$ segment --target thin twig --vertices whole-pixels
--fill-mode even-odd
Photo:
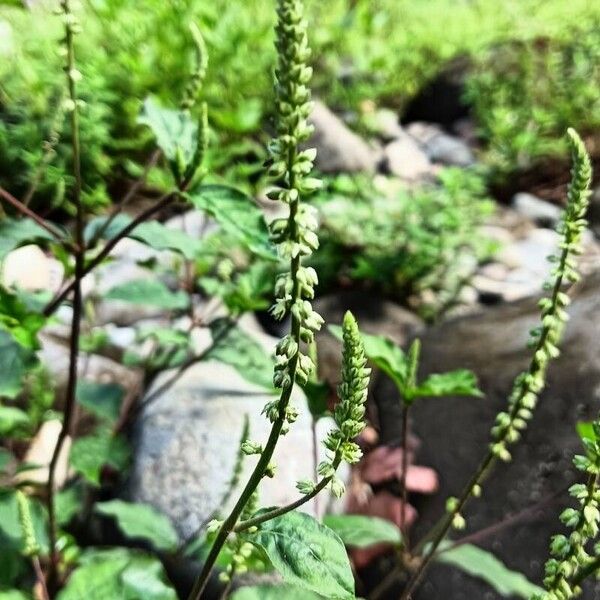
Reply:
[[[406,510],[408,502],[407,476],[408,462],[408,421],[409,405],[403,402],[402,419],[402,455],[401,478],[400,482],[402,494],[402,503],[400,513],[400,522],[399,527],[403,540],[403,544],[405,551],[409,552],[409,539],[408,528],[406,522]]]
[[[31,560],[38,583],[42,598],[42,600],[50,600],[45,578],[38,556],[34,555]]]
[[[114,237],[107,241],[105,245],[95,258],[85,265],[83,269],[83,277],[95,268],[107,257],[117,244],[121,240],[129,235],[137,226],[151,217],[173,202],[177,197],[177,193],[173,192],[168,192],[161,197],[156,203],[141,213],[118,233]],[[47,304],[43,311],[44,316],[49,316],[53,314],[74,289],[75,285],[75,280],[73,279]]]
[[[84,208],[81,200],[82,186],[80,155],[78,98],[76,86],[74,40],[74,25],[69,0],[62,0],[61,4],[65,20],[65,43],[67,50],[66,74],[70,99],[72,103],[71,117],[73,164],[73,172],[75,180],[73,199],[76,209],[75,235],[77,247],[75,254],[75,278],[73,286],[74,295],[69,352],[69,368],[63,422],[49,467],[47,490],[48,499],[50,558],[49,582],[52,590],[56,588],[59,557],[57,551],[57,526],[55,500],[55,486],[56,470],[63,445],[71,429],[76,397],[80,329],[81,331],[82,303],[81,282],[84,275],[85,245],[84,236]]]
[[[59,242],[64,242],[64,236],[55,227],[48,223],[33,211],[2,187],[0,187],[0,196],[22,214],[36,222],[39,226],[52,235]]]
[[[147,162],[141,175],[130,187],[128,191],[121,201],[113,207],[111,213],[107,219],[95,234],[90,242],[90,246],[93,246],[102,236],[119,213],[120,214],[135,196],[139,190],[146,181],[151,169],[156,165],[162,154],[161,149],[155,149]]]

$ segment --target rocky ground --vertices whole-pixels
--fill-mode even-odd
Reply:
[[[428,330],[416,315],[383,299],[352,294],[336,295],[318,299],[317,308],[329,322],[340,323],[344,308],[353,308],[366,332],[386,334],[402,345],[414,335],[422,336],[426,372],[462,367],[475,370],[488,397],[484,400],[444,400],[425,403],[415,412],[413,427],[421,442],[415,462],[434,468],[441,484],[438,494],[411,498],[421,516],[416,528],[421,531],[441,509],[445,498],[459,489],[483,450],[494,413],[503,405],[510,382],[526,362],[525,342],[538,314],[534,302],[551,267],[545,258],[555,250],[559,238],[553,230],[560,217],[560,208],[523,190],[499,208],[483,229],[502,246],[494,261],[480,266],[470,285],[463,290],[460,303],[440,325]],[[565,502],[564,489],[574,478],[569,459],[578,448],[575,421],[593,417],[599,405],[600,375],[598,336],[600,325],[600,279],[592,273],[600,267],[600,188],[595,192],[582,262],[587,281],[577,291],[563,357],[552,371],[539,416],[517,451],[514,465],[502,468],[486,490],[486,498],[469,512],[469,532],[491,525],[525,509],[539,507],[535,512],[501,529],[497,536],[481,538],[481,544],[538,581],[550,534],[556,532],[558,508]],[[267,424],[260,414],[266,394],[240,378],[233,369],[214,361],[194,364],[168,391],[157,397],[141,413],[132,429],[135,446],[134,468],[125,491],[130,497],[153,504],[171,517],[183,538],[194,532],[218,506],[234,463],[244,414],[248,414],[253,435],[263,437]],[[322,103],[317,103],[313,117],[319,169],[325,173],[365,172],[388,184],[409,186],[434,180],[441,166],[468,167],[477,161],[477,148],[472,125],[462,118],[446,125],[416,121],[402,127],[393,112],[373,110],[370,139],[362,139]],[[135,328],[140,322],[167,323],[164,311],[132,309],[128,304],[100,299],[102,292],[120,283],[148,276],[136,263],[152,258],[167,266],[172,258],[168,252],[158,253],[127,239],[115,248],[112,261],[84,282],[86,298],[95,298],[95,321],[105,327],[110,342],[103,356],[89,354],[80,366],[86,377],[104,382],[115,381],[126,387],[131,397],[148,395],[171,373],[160,375],[147,392],[144,373],[122,367],[117,360],[135,341]],[[281,475],[264,491],[264,504],[282,503],[296,497],[294,482],[310,474],[313,467],[313,433],[306,411],[280,449]],[[10,253],[3,266],[2,282],[32,289],[58,289],[62,268],[34,246],[27,246]],[[439,567],[419,594],[419,599],[499,598],[461,575]],[[52,369],[60,389],[66,376],[68,307],[43,334],[42,358]],[[379,410],[380,442],[393,445],[398,441],[397,403],[389,386],[382,382],[374,389],[373,406]],[[321,337],[321,357],[325,375],[334,378],[337,347],[327,336]],[[202,233],[203,221],[193,214],[172,218],[170,226]],[[266,335],[251,317],[243,326],[269,350],[276,340]],[[194,342],[200,350],[208,341],[201,336]],[[592,599],[600,588],[583,596]]]

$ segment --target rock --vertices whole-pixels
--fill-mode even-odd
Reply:
[[[250,418],[250,439],[264,442],[270,430],[270,423],[261,413],[263,406],[275,397],[264,390],[246,381],[232,367],[216,361],[198,362],[190,368],[167,390],[148,405],[142,412],[134,428],[134,462],[126,494],[133,500],[149,503],[170,517],[182,538],[191,535],[217,510],[224,512],[236,498],[236,492],[225,508],[222,502],[232,474],[245,414]],[[300,416],[278,444],[274,460],[278,466],[275,479],[264,479],[260,487],[260,501],[263,507],[287,503],[299,498],[295,485],[297,480],[311,478],[314,470],[311,419],[303,394],[294,392],[293,402],[300,410]],[[240,481],[245,482],[256,461],[256,457],[246,457]],[[172,376],[172,371],[159,375],[150,393]],[[330,423],[320,422],[318,435],[321,439]],[[262,336],[272,350],[276,341],[272,338]],[[314,514],[315,506],[311,503],[302,507]],[[322,499],[319,506],[324,507],[326,502]]]
[[[592,230],[596,236],[596,237],[600,239],[600,185],[594,191],[591,197],[590,206],[588,212],[588,217]]]
[[[420,122],[416,122],[406,126],[406,132],[414,138],[420,145],[428,157],[432,162],[450,166],[467,167],[475,164],[475,159],[470,148],[464,140],[449,134],[436,125]]]
[[[34,465],[39,465],[39,468],[27,469],[16,474],[15,480],[22,483],[29,482],[43,485],[47,483],[50,462],[62,427],[62,422],[56,418],[43,423],[33,439],[22,462]],[[57,463],[55,475],[55,489],[60,489],[67,479],[69,468],[68,459],[72,441],[70,436],[66,436]]]
[[[550,365],[547,386],[541,397],[534,416],[521,441],[512,448],[513,459],[508,465],[498,464],[483,485],[483,497],[470,501],[464,513],[468,529],[460,535],[469,535],[527,509],[533,511],[522,520],[506,523],[494,533],[477,539],[477,544],[490,551],[512,569],[522,572],[533,582],[541,581],[550,537],[560,531],[558,516],[566,506],[573,506],[573,500],[564,492],[571,484],[582,481],[582,474],[574,469],[571,458],[583,450],[576,429],[577,422],[596,418],[600,402],[600,340],[597,325],[600,321],[600,272],[585,279],[575,292],[559,358]],[[434,468],[440,476],[440,493],[423,499],[419,502],[421,519],[414,534],[416,540],[444,513],[446,498],[459,492],[475,470],[485,452],[496,413],[505,408],[513,380],[529,363],[531,351],[526,348],[530,330],[539,324],[537,298],[489,309],[479,314],[444,323],[422,334],[421,375],[461,368],[474,369],[486,399],[449,398],[414,403],[412,410],[414,431],[423,442],[416,456],[417,463]],[[501,599],[499,595],[478,581],[446,567],[434,565],[427,579],[430,584],[419,589],[418,600],[473,598]],[[398,401],[393,385],[383,377],[375,389],[375,395]],[[600,597],[600,583],[590,580],[582,597],[587,600]],[[446,590],[461,590],[455,595],[448,595]]]
[[[544,201],[533,195],[528,193],[520,192],[513,197],[512,204],[515,210],[541,227],[545,227],[553,229],[557,226],[561,216],[561,209],[557,206]]]
[[[403,135],[403,130],[400,124],[398,114],[393,110],[384,108],[380,108],[371,113],[365,114],[364,119],[368,128],[372,132],[385,142],[388,142],[400,137]]]
[[[433,175],[433,169],[428,157],[421,149],[417,143],[409,135],[405,135],[384,147],[384,164],[385,170],[391,174],[411,183],[423,180]]]
[[[317,149],[316,165],[321,172],[328,173],[351,172],[373,172],[376,166],[377,158],[376,152],[361,138],[353,132],[332,112],[321,102],[317,100],[314,104],[314,108],[309,120],[316,130],[308,144]]]
[[[87,355],[81,354],[78,363],[79,377],[88,379],[102,383],[116,383],[120,385],[128,392],[133,393],[138,389],[142,381],[142,373],[137,369],[128,368],[108,358],[97,355]],[[69,349],[66,341],[43,332],[40,336],[41,349],[38,354],[42,363],[48,366],[51,371],[55,386],[57,399],[60,403],[64,397],[68,377],[69,359]]]
[[[15,286],[27,291],[47,291],[55,293],[60,287],[63,276],[64,269],[60,262],[47,256],[38,246],[32,244],[20,247],[8,253],[1,265],[1,280],[3,285],[7,287]]]

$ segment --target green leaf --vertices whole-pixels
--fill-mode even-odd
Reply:
[[[483,550],[476,546],[469,544],[461,544],[453,549],[439,553],[436,557],[437,561],[454,566],[475,577],[482,579],[501,595],[507,597],[516,595],[527,600],[534,594],[543,593],[542,589],[527,580],[523,574],[510,570],[491,553]]]
[[[83,505],[83,501],[82,486],[75,484],[58,491],[55,498],[57,521],[59,525],[64,526],[68,525],[70,522],[81,509]]]
[[[168,310],[183,310],[187,308],[189,303],[189,298],[187,294],[180,290],[173,292],[163,283],[157,279],[140,279],[127,282],[123,284],[113,287],[105,296],[106,299],[119,300],[135,304],[145,305]]]
[[[25,428],[30,424],[30,420],[27,414],[22,410],[16,407],[2,406],[0,404],[0,436],[7,436],[13,433],[14,431]]]
[[[300,587],[288,585],[260,585],[258,586],[251,586],[239,588],[230,596],[230,600],[318,600],[324,597]]]
[[[121,548],[112,550],[88,551],[83,554],[80,567],[71,574],[66,586],[57,596],[58,600],[177,600],[176,594],[167,582],[161,563],[155,558],[139,552]]]
[[[383,336],[378,336],[361,333],[361,338],[363,342],[366,355],[375,365],[392,379],[403,396],[405,391],[406,378],[408,374],[408,360],[403,350],[391,340]],[[340,326],[330,325],[328,330],[337,338],[342,341],[342,330]]]
[[[35,353],[30,349],[24,347],[15,340],[10,333],[0,329],[0,397],[10,398],[13,399],[21,392],[23,379],[28,370],[34,367],[38,363]]]
[[[299,586],[321,594],[328,598],[354,599],[354,580],[349,560],[342,541],[332,530],[326,527],[310,516],[294,510],[281,516],[261,524],[257,533],[247,535],[248,541],[262,548],[275,568],[279,572],[286,583]]]
[[[234,188],[220,185],[203,185],[191,191],[187,196],[195,207],[206,212],[215,218],[222,228],[248,247],[249,250],[265,259],[276,261],[277,259],[269,234],[267,226],[262,212],[249,196]]]
[[[577,432],[581,440],[588,440],[594,442],[596,441],[596,434],[594,430],[593,422],[589,421],[590,422],[577,422]]]
[[[11,462],[13,459],[13,454],[9,450],[0,447],[0,473],[2,473]]]
[[[5,217],[0,222],[0,260],[3,260],[8,253],[21,246],[34,242],[52,240],[53,238],[48,232],[33,221],[29,219],[14,219]]]
[[[233,367],[248,381],[269,390],[273,390],[272,377],[274,362],[261,345],[241,329],[232,321],[226,318],[219,318],[210,323],[213,344],[204,355],[205,360],[217,360]]]
[[[142,222],[132,230],[127,237],[140,242],[158,251],[167,251],[177,252],[189,260],[193,260],[203,252],[204,248],[202,241],[192,237],[184,232],[177,229],[172,229],[157,221]],[[128,225],[133,220],[129,216],[121,214],[114,218],[104,232],[102,236],[106,239],[114,237]],[[101,230],[108,217],[98,217],[91,220],[86,228],[85,237],[88,242],[96,237],[97,233]]]
[[[344,543],[348,546],[363,548],[379,543],[387,543],[397,545],[401,544],[401,536],[397,526],[391,522],[377,517],[343,514],[345,515],[326,515],[323,519],[324,524],[338,534]]]
[[[169,519],[148,505],[124,502],[118,499],[95,504],[95,511],[101,514],[115,518],[119,527],[123,534],[130,538],[147,540],[152,543],[155,548],[162,550],[171,550],[177,547],[178,537]]]
[[[124,396],[125,391],[122,386],[114,383],[103,384],[87,380],[80,380],[77,385],[77,402],[82,406],[95,415],[112,423],[116,421],[119,416],[121,406]]]
[[[15,293],[10,292],[5,289],[0,287],[0,327],[10,333],[14,339],[25,348],[32,350],[37,350],[39,346],[37,335],[40,330],[45,324],[47,320],[43,315],[27,307],[22,297]]]
[[[0,557],[3,557],[5,551],[15,550],[20,553],[24,551],[24,541],[22,538],[22,530],[19,519],[19,513],[15,490],[2,490],[0,493]],[[30,512],[34,530],[34,535],[37,543],[43,552],[47,552],[48,548],[47,527],[47,516],[46,511],[38,499],[29,497]]]
[[[20,591],[15,589],[16,590],[8,590],[0,591],[0,600],[29,600],[29,597]]]
[[[149,126],[155,135],[159,147],[169,161],[177,161],[178,153],[181,152],[186,166],[191,162],[197,143],[197,125],[191,118],[188,112],[163,108],[156,101],[149,97],[145,100],[142,112],[138,119],[138,123]]]
[[[412,398],[422,397],[465,396],[482,397],[483,393],[479,389],[477,385],[477,379],[474,373],[468,370],[462,369],[441,374],[434,374],[430,376],[413,390],[411,394]]]
[[[80,438],[73,443],[70,454],[70,463],[74,470],[81,474],[88,482],[94,485],[99,485],[101,470],[106,465],[110,466],[117,470],[123,470],[127,465],[129,458],[129,448],[125,440],[119,436],[114,436],[109,429],[100,429],[91,435]]]
[[[330,388],[328,384],[320,381],[315,382],[309,380],[302,388],[307,400],[308,406],[312,416],[315,419],[319,419],[329,414],[328,399],[330,395]]]

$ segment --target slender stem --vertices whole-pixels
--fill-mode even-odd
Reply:
[[[440,544],[451,527],[455,516],[461,512],[467,502],[473,494],[474,489],[482,483],[486,475],[497,460],[491,444],[488,452],[452,509],[442,517],[436,526],[432,529],[435,533],[419,567],[410,580],[400,600],[410,600],[412,592],[419,584]],[[522,399],[528,394],[532,393],[531,384],[525,382],[532,379],[537,375],[542,375],[546,365],[540,365],[537,358],[538,352],[543,351],[550,333],[550,327],[544,324],[533,354],[527,373],[528,377],[522,379],[518,389],[518,395],[510,408],[509,419],[511,423],[516,419],[520,409]],[[569,246],[570,239],[567,239],[560,256],[556,279],[551,293],[552,317],[557,312],[558,298],[562,285],[565,268],[570,253]],[[497,442],[504,444],[508,443],[508,433],[511,429],[506,427],[501,437]],[[426,540],[422,540],[419,546],[420,550],[424,548]]]
[[[149,158],[140,177],[132,184],[120,203],[116,204],[112,210],[110,215],[96,233],[90,242],[90,246],[93,246],[102,236],[116,217],[130,202],[135,196],[139,190],[146,181],[151,169],[156,165],[162,154],[161,149],[156,149]]]
[[[52,235],[58,242],[64,242],[64,236],[55,227],[48,223],[37,214],[7,191],[0,186],[0,197],[10,204],[23,215],[32,219],[42,228]]]
[[[584,580],[593,575],[600,570],[600,556],[595,556],[586,566],[579,569],[575,574],[572,579],[571,583],[575,586],[579,586]]]
[[[50,597],[48,591],[44,574],[40,564],[39,557],[34,555],[32,558],[32,563],[36,577],[40,587],[40,591],[42,600],[50,600]]]
[[[75,268],[73,312],[71,327],[69,357],[69,368],[64,413],[62,427],[50,462],[47,486],[49,521],[50,563],[49,580],[51,589],[55,588],[57,581],[57,571],[59,558],[56,546],[57,532],[55,497],[55,488],[56,470],[64,443],[71,430],[75,405],[78,369],[79,342],[82,313],[82,301],[81,284],[84,274],[85,244],[84,237],[84,211],[81,197],[82,189],[79,131],[79,117],[75,70],[74,33],[69,0],[62,0],[61,4],[65,20],[65,43],[67,50],[66,72],[70,99],[72,103],[71,118],[71,141],[73,156],[73,170],[75,181],[73,192],[73,199],[76,209],[75,238],[77,246],[75,253]]]
[[[272,458],[283,427],[286,419],[286,411],[294,385],[299,357],[297,351],[288,363],[290,383],[282,389],[278,407],[278,415],[272,426],[270,434],[257,463],[248,481],[232,511],[223,523],[215,539],[198,577],[189,596],[189,600],[200,600],[218,556],[228,537],[234,529],[243,510],[259,485]],[[290,262],[290,274],[293,285],[290,298],[295,299],[300,298],[300,288],[298,278],[298,271],[301,265],[300,255],[295,255]],[[297,226],[296,219],[299,202],[298,199],[290,203],[288,220],[289,236],[293,241],[297,238]],[[296,160],[297,151],[295,147],[290,147],[287,158],[287,172],[289,176],[288,189],[295,189],[295,176],[293,168]],[[301,322],[297,313],[292,313],[291,324],[291,337],[299,347],[301,341],[300,336]]]
[[[234,529],[235,532],[241,532],[283,515],[296,509],[308,502],[320,493],[332,481],[332,476],[321,479],[312,491],[293,502],[287,505],[277,508],[253,518],[240,522]],[[339,460],[337,466],[334,462],[334,470],[339,464]]]
[[[85,265],[82,272],[84,277],[95,268],[107,257],[117,244],[121,240],[129,235],[137,226],[151,217],[173,202],[177,197],[177,193],[172,192],[168,192],[161,197],[155,204],[145,210],[141,213],[118,233],[114,237],[107,241],[105,245],[95,258]],[[57,310],[60,305],[74,289],[75,285],[75,279],[73,279],[47,304],[43,311],[44,316],[50,316]]]
[[[399,527],[403,538],[403,544],[406,551],[409,552],[409,540],[408,529],[406,525],[406,510],[408,502],[407,476],[408,464],[408,422],[409,404],[404,403],[402,413],[402,464],[401,479],[400,483],[402,492],[402,502],[400,514],[400,523]]]

